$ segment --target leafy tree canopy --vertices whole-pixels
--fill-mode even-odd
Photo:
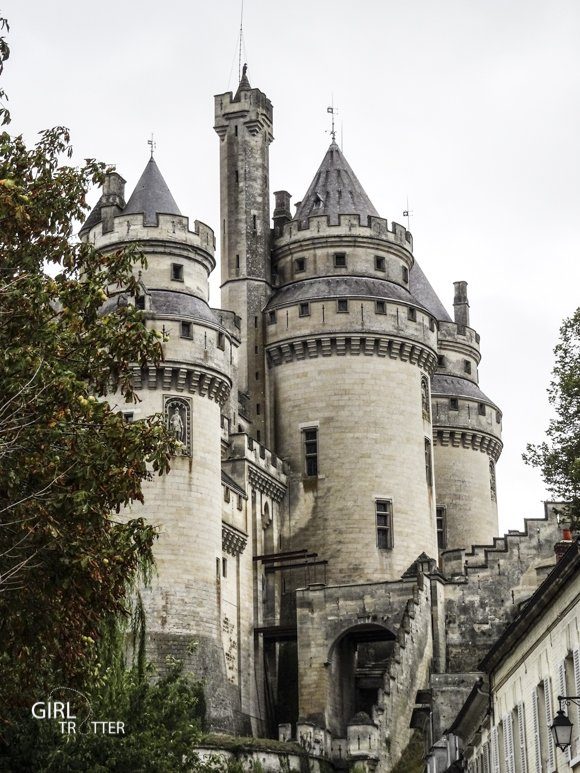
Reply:
[[[158,333],[148,328],[142,314],[131,303],[105,316],[99,314],[109,287],[123,287],[130,296],[138,291],[134,267],[145,260],[130,250],[100,256],[90,244],[74,242],[74,227],[86,217],[85,192],[104,180],[105,166],[89,159],[78,169],[67,164],[73,154],[67,129],[61,127],[41,132],[37,143],[29,149],[21,137],[0,132],[0,673],[0,737],[18,706],[30,707],[43,691],[58,685],[83,686],[90,677],[104,619],[125,613],[128,586],[142,567],[151,563],[155,530],[141,520],[116,517],[122,507],[142,498],[142,483],[155,472],[166,473],[173,444],[159,415],[131,425],[104,398],[115,390],[127,400],[137,400],[131,381],[131,364],[159,363],[163,353]],[[9,53],[6,41],[0,36],[0,70]],[[0,120],[6,124],[10,119],[0,100]],[[53,265],[54,278],[44,271],[45,264]]]
[[[555,412],[555,416],[550,422],[547,432],[548,441],[536,445],[528,444],[524,459],[527,463],[540,468],[547,487],[556,498],[566,503],[564,517],[569,520],[576,530],[580,527],[580,307],[572,316],[564,321],[560,330],[560,338],[554,350],[555,360],[552,379],[549,389],[549,401]]]

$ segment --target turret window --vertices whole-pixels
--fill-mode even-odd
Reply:
[[[346,257],[346,253],[334,253],[334,267],[339,268],[346,268],[347,264]]]
[[[180,324],[180,335],[182,338],[193,339],[192,328],[192,322],[182,321]]]
[[[407,267],[406,266],[402,266],[402,278],[404,283],[408,283],[409,281],[409,271]]]
[[[468,374],[471,374],[472,370],[472,365],[470,361],[468,360],[464,360],[464,372]]]
[[[432,469],[432,464],[431,443],[429,439],[425,438],[424,445],[425,462],[426,478],[428,486],[431,487],[433,484]]]
[[[338,299],[337,302],[337,312],[340,313],[348,313],[348,300],[346,299]]]
[[[443,355],[439,355],[438,358],[438,368],[440,368],[444,369],[446,366],[445,358]]]
[[[446,507],[439,504],[436,508],[436,522],[437,536],[438,548],[441,550],[447,547],[446,518]]]
[[[299,316],[302,317],[310,316],[310,304],[308,303],[301,303],[299,306]]]
[[[318,472],[318,430],[314,427],[303,429],[304,460],[305,458],[305,472],[306,476],[311,477],[317,476]]]
[[[454,411],[458,411],[459,409],[459,403],[457,398],[450,398],[449,403],[449,410]]]
[[[173,263],[171,266],[171,277],[173,281],[177,281],[182,282],[184,281],[183,270],[183,264],[177,264]]]
[[[375,304],[375,310],[376,314],[380,314],[385,315],[387,312],[386,306],[386,302],[381,300],[382,301],[376,301]]]
[[[268,312],[268,324],[271,325],[276,323],[276,311],[274,310]]]
[[[416,321],[417,318],[416,309],[412,307],[410,307],[409,306],[407,315],[409,320],[412,321]]]
[[[429,327],[430,331],[434,331],[435,329],[435,322],[434,318],[430,317],[429,320]]]
[[[145,297],[144,295],[140,295],[135,297],[135,307],[140,310],[145,310]]]
[[[486,405],[483,403],[479,403],[478,406],[478,414],[482,416],[485,416],[486,414]]]
[[[297,258],[295,261],[295,272],[297,273],[304,272],[306,269],[306,259],[304,258]]]
[[[217,347],[222,350],[225,350],[225,334],[221,332],[218,332],[217,337]]]
[[[392,504],[392,500],[380,499],[375,500],[375,508],[377,539],[377,547],[380,549],[392,549],[394,544],[393,535]]]
[[[385,258],[381,256],[375,256],[375,270],[378,271],[385,272],[386,270],[386,265]]]

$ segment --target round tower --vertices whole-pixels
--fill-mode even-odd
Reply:
[[[289,193],[278,193],[273,269],[278,288],[266,307],[266,343],[277,453],[292,466],[285,549],[309,549],[326,563],[326,583],[367,582],[399,578],[422,551],[436,556],[435,501],[432,462],[429,378],[436,365],[437,333],[435,319],[409,292],[409,276],[413,263],[411,235],[403,227],[380,218],[337,145],[333,142],[293,220],[288,222]]]
[[[491,544],[498,533],[498,523],[495,466],[502,450],[501,433],[502,416],[499,409],[478,387],[478,367],[481,358],[479,334],[469,326],[469,307],[466,282],[455,282],[454,321],[440,320],[438,340],[439,352],[437,369],[432,379],[433,423],[433,434],[435,449],[435,473],[437,489],[437,509],[438,541],[440,549],[466,547],[476,544]]]
[[[132,506],[132,515],[142,515],[159,528],[160,535],[154,547],[156,571],[151,588],[143,590],[150,659],[162,666],[167,655],[176,655],[205,679],[209,718],[215,727],[231,727],[231,697],[224,692],[227,683],[220,634],[219,601],[219,560],[222,554],[220,408],[231,390],[232,339],[208,305],[208,276],[214,265],[214,232],[198,220],[191,231],[188,218],[182,216],[152,157],[128,202],[124,204],[123,181],[116,173],[107,177],[102,198],[83,227],[80,235],[104,253],[135,245],[146,255],[148,267],[140,273],[141,292],[137,298],[126,298],[122,291],[111,298],[104,309],[112,311],[118,303],[134,303],[143,309],[147,326],[165,332],[164,359],[159,367],[134,367],[134,381],[140,402],[126,405],[119,395],[119,405],[129,421],[138,420],[155,413],[164,413],[168,427],[182,443],[182,452],[171,460],[171,473],[144,485],[145,504]]]

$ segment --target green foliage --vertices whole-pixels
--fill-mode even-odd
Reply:
[[[72,153],[68,131],[61,127],[42,132],[36,146],[27,148],[22,138],[0,132],[0,671],[0,737],[12,727],[20,707],[30,712],[31,704],[57,684],[83,688],[94,674],[96,650],[104,619],[125,614],[128,588],[143,568],[151,565],[155,530],[138,518],[127,520],[113,517],[122,507],[143,499],[142,484],[155,472],[166,473],[174,445],[159,415],[131,425],[103,398],[137,401],[131,380],[131,365],[157,364],[163,356],[158,332],[147,328],[143,314],[130,304],[102,316],[102,304],[118,289],[130,296],[137,292],[136,268],[145,260],[129,250],[100,256],[91,245],[72,241],[75,226],[86,214],[85,194],[89,188],[104,181],[105,166],[89,159],[78,169],[65,164]],[[0,71],[9,53],[1,33],[7,24],[0,18]],[[0,119],[6,123],[10,117],[1,106],[4,95],[0,89]],[[47,262],[56,271],[54,279],[44,272]]]
[[[560,339],[554,351],[555,361],[552,379],[549,390],[549,401],[555,412],[555,416],[550,422],[547,432],[548,441],[537,445],[528,444],[524,459],[529,464],[540,468],[547,487],[556,498],[566,503],[563,514],[564,520],[569,521],[577,531],[580,526],[580,307],[572,316],[564,321],[560,330]]]
[[[103,682],[90,696],[91,721],[124,721],[126,734],[113,735],[87,732],[69,736],[61,734],[58,722],[39,720],[24,716],[8,738],[8,745],[0,755],[0,770],[18,771],[41,770],[50,773],[76,771],[135,773],[146,770],[152,773],[171,773],[175,771],[207,772],[220,770],[213,762],[202,764],[193,750],[199,739],[205,713],[205,705],[201,686],[182,673],[180,663],[169,667],[167,675],[154,684],[140,677],[137,669],[119,672],[112,666],[107,667]],[[90,722],[82,726],[84,730],[91,728]]]

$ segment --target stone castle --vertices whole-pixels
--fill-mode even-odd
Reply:
[[[413,238],[405,226],[381,218],[334,140],[293,214],[288,191],[277,191],[270,220],[269,146],[273,138],[273,105],[264,93],[251,86],[245,71],[236,91],[215,96],[215,125],[220,147],[222,308],[209,307],[208,278],[215,266],[213,229],[182,215],[152,156],[128,201],[120,174],[109,173],[101,196],[80,234],[104,252],[137,243],[148,259],[136,298],[115,294],[107,304],[136,303],[150,326],[166,333],[162,366],[133,368],[140,403],[122,406],[128,421],[161,412],[182,445],[169,474],[146,485],[145,504],[133,508],[160,527],[154,585],[142,591],[147,615],[149,657],[162,665],[167,655],[178,657],[204,680],[210,727],[225,732],[298,741],[311,757],[337,769],[391,770],[405,751],[414,730],[422,732],[427,750],[445,731],[479,677],[478,662],[551,565],[559,531],[553,512],[526,523],[525,530],[498,537],[495,467],[501,452],[501,409],[479,389],[480,337],[470,324],[466,282],[455,282],[452,318],[413,256]]]

